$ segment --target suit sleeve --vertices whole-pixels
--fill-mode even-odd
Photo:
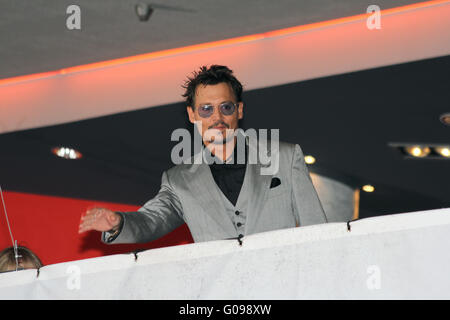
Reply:
[[[165,235],[180,226],[184,223],[181,203],[170,184],[167,173],[163,172],[162,178],[161,187],[157,195],[146,203],[136,212],[120,212],[123,219],[123,223],[121,231],[114,239],[108,238],[108,232],[102,233],[102,241],[109,244],[128,243],[143,243],[155,240]]]
[[[293,183],[292,195],[293,209],[299,226],[304,226],[316,224],[326,223],[327,219],[316,191],[314,187],[306,165],[302,151],[299,145],[296,143],[294,150],[292,165],[292,185]]]

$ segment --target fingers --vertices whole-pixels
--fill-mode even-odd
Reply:
[[[81,224],[80,222],[78,233],[80,234],[87,231],[92,230],[92,228],[89,224],[82,222]]]
[[[79,234],[90,230],[95,230],[94,225],[98,218],[99,218],[103,215],[105,211],[101,208],[93,208],[87,210],[85,215],[81,217],[81,219],[78,232]]]
[[[97,217],[105,211],[105,209],[101,208],[91,208],[86,211],[85,217],[90,217],[94,216]]]
[[[87,231],[88,231],[93,229],[89,226],[85,224],[80,224],[78,232],[80,234]]]
[[[92,225],[95,221],[95,218],[87,217],[85,216],[81,218],[81,222],[80,223],[78,232],[79,234],[93,229]]]

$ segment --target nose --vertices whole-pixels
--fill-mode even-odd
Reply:
[[[221,120],[223,120],[223,115],[220,111],[220,108],[219,107],[215,107],[212,115],[211,116],[211,120],[215,122]]]

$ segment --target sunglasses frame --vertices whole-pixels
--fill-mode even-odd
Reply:
[[[232,101],[222,102],[219,106],[218,105],[220,113],[225,116],[231,116],[238,108],[238,103],[230,102]],[[200,117],[204,118],[208,118],[213,114],[216,107],[217,106],[215,106],[211,104],[206,104],[198,107],[198,113]],[[229,114],[224,113],[221,107],[226,104],[230,104],[234,106],[233,111]],[[208,115],[202,115],[199,109],[205,106],[211,106],[212,108],[212,110],[210,114]]]

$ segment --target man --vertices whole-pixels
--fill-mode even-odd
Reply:
[[[102,208],[89,209],[80,224],[79,233],[94,229],[103,232],[102,241],[109,243],[132,243],[152,241],[170,232],[186,222],[195,242],[236,238],[240,239],[246,235],[267,231],[323,223],[327,221],[304,161],[302,151],[298,145],[280,143],[278,149],[270,157],[278,160],[278,170],[272,174],[262,173],[264,165],[260,163],[251,163],[250,156],[255,149],[255,145],[248,142],[245,148],[245,162],[233,161],[239,158],[236,132],[239,120],[243,118],[242,85],[234,76],[231,70],[224,66],[214,65],[208,68],[203,66],[185,85],[186,92],[187,112],[191,123],[195,123],[203,140],[204,150],[185,163],[175,166],[163,173],[160,192],[136,212],[115,212]],[[204,158],[208,154],[216,161],[212,163],[198,162],[199,156]]]

